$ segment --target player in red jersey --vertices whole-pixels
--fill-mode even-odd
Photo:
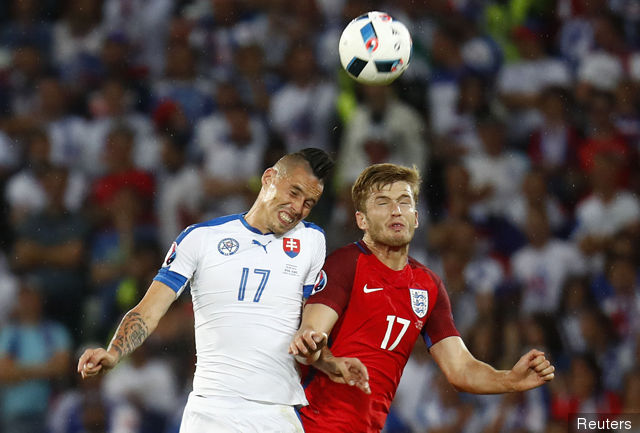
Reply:
[[[305,305],[301,326],[290,346],[290,353],[312,361],[320,356],[313,364],[317,369],[305,390],[309,404],[299,412],[306,432],[359,433],[379,432],[383,426],[404,368],[416,340],[422,336],[435,360],[451,384],[458,390],[485,394],[529,390],[553,379],[555,369],[539,350],[530,350],[508,371],[499,371],[475,358],[466,348],[453,322],[448,295],[439,277],[409,256],[409,245],[418,224],[416,201],[419,192],[420,178],[417,170],[390,164],[376,164],[364,170],[354,184],[352,192],[358,226],[364,233],[363,240],[337,250],[328,257],[323,268],[326,280],[324,289],[311,296]],[[368,369],[370,395],[357,389],[367,390],[367,384],[357,383],[358,387],[347,387],[334,382],[345,382],[326,368],[325,363],[333,357],[358,357]],[[330,351],[324,344],[324,333],[330,334]]]

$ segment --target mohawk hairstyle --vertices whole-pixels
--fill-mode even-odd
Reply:
[[[334,161],[327,152],[317,148],[306,148],[292,154],[292,156],[301,158],[308,162],[314,175],[325,184],[334,168]]]

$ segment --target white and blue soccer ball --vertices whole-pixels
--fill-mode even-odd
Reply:
[[[412,47],[412,40],[409,32],[405,25],[383,12],[372,11],[355,18],[344,29],[339,42],[339,55],[342,66],[350,76],[359,82],[371,85],[386,85],[398,78],[407,68],[411,59]]]

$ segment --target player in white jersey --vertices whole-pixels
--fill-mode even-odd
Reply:
[[[87,349],[79,359],[78,370],[84,378],[113,368],[121,358],[139,347],[153,330],[172,302],[190,284],[194,310],[197,363],[193,386],[182,420],[181,433],[224,432],[303,432],[302,427],[293,407],[307,404],[292,357],[288,352],[288,346],[299,325],[303,298],[323,284],[320,272],[326,252],[324,234],[320,228],[303,220],[320,198],[326,178],[333,164],[327,154],[317,149],[306,149],[285,156],[263,173],[261,190],[254,204],[246,214],[232,215],[193,225],[184,230],[172,245],[160,270],[140,303],[125,315],[108,348]],[[335,370],[347,380],[353,360],[337,359]]]

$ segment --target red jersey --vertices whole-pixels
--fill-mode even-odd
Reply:
[[[444,338],[459,335],[454,325],[448,296],[442,283],[437,275],[413,259],[400,271],[394,271],[379,261],[362,241],[339,249],[328,257],[323,269],[327,277],[326,287],[309,298],[308,303],[319,303],[329,306],[340,315],[330,335],[330,349],[336,357],[358,357],[369,371],[371,394],[367,395],[355,387],[334,383],[323,373],[313,370],[311,378],[305,390],[309,405],[301,410],[301,416],[306,433],[361,433],[378,432],[382,429],[404,368],[417,339],[421,334],[429,347]]]

